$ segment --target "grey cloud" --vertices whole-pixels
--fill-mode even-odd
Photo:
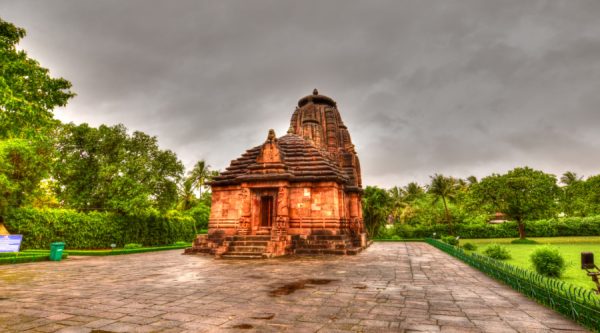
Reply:
[[[188,167],[201,157],[220,170],[245,150],[263,141],[269,127],[284,135],[297,100],[315,87],[336,100],[361,158],[364,183],[386,186],[401,185],[413,180],[427,182],[431,174],[439,172],[462,177],[502,172],[519,165],[529,165],[559,174],[569,169],[585,175],[599,174],[598,93],[600,86],[600,1],[368,1],[361,2],[331,1],[99,1],[0,1],[1,17],[29,30],[21,46],[55,74],[71,79],[78,95],[65,110],[57,110],[57,116],[66,121],[113,124],[121,122],[130,128],[157,135],[162,146],[176,151]]]

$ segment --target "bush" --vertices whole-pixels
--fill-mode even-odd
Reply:
[[[545,246],[537,249],[530,255],[530,259],[536,271],[540,274],[549,277],[555,278],[559,278],[562,274],[566,268],[564,259],[556,248],[549,246]]]
[[[468,242],[466,243],[462,246],[464,250],[473,251],[477,250],[477,246],[472,243]]]
[[[493,244],[489,245],[483,252],[485,255],[491,258],[499,260],[503,260],[510,259],[511,257],[509,250],[504,246],[497,244]]]
[[[539,243],[534,240],[528,239],[516,239],[512,241],[511,240],[511,244],[537,244]]]
[[[135,216],[129,216],[103,212],[93,212],[85,213],[63,209],[47,209],[19,208],[10,210],[4,217],[5,226],[12,234],[23,234],[22,249],[48,249],[51,242],[60,241],[65,242],[68,249],[89,249],[110,248],[110,244],[116,244],[118,248],[130,243],[143,244],[147,246],[169,245],[176,241],[189,239],[191,241],[195,236],[193,218],[177,213],[172,213],[164,215],[151,211],[143,215]]]
[[[131,243],[127,244],[122,248],[127,249],[133,249],[142,248],[142,244],[134,243]]]
[[[532,221],[526,222],[526,234],[530,237],[582,236],[595,236],[600,235],[600,215],[588,217],[573,217]],[[472,224],[454,223],[454,231],[463,238],[467,239],[472,238],[516,238],[519,236],[516,222],[507,222],[500,224],[474,223]],[[399,224],[395,226],[392,232],[402,238],[425,238],[432,237],[433,233],[439,235],[448,233],[448,226],[444,224],[420,225]]]
[[[172,244],[175,246],[187,246],[191,243],[190,242],[180,241],[176,241],[176,242]]]
[[[443,242],[444,242],[450,245],[457,246],[459,243],[458,239],[455,238],[457,237],[451,236],[442,236],[441,238]]]
[[[195,220],[195,224],[196,230],[208,229],[208,222],[210,214],[210,206],[201,202],[189,210],[185,211],[183,214],[192,218]]]

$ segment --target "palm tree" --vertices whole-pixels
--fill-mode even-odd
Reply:
[[[478,183],[478,180],[476,176],[472,175],[468,177],[467,176],[466,180],[469,184],[469,186],[473,185]]]
[[[388,190],[388,192],[390,199],[390,207],[392,210],[392,214],[394,221],[397,221],[402,213],[402,209],[407,206],[407,202],[405,201],[406,195],[405,191],[401,188],[396,186]]]
[[[434,203],[438,202],[439,199],[441,199],[443,203],[445,212],[445,218],[449,228],[449,233],[452,234],[452,228],[449,210],[448,208],[447,201],[453,201],[455,197],[457,186],[456,180],[451,177],[446,177],[441,174],[434,174],[434,176],[430,176],[431,180],[431,183],[428,187],[428,191],[435,196]]]
[[[189,173],[188,178],[191,182],[192,189],[198,189],[200,197],[202,196],[202,188],[211,176],[210,166],[206,164],[205,160],[200,160],[195,164],[193,168]]]
[[[578,176],[575,172],[569,171],[568,171],[564,173],[560,179],[561,183],[566,184],[564,185],[569,186],[577,182],[582,180],[582,177]]]
[[[191,179],[187,177],[184,181],[179,188],[179,209],[184,210],[188,210],[193,207],[194,203],[197,199],[194,194],[193,189],[193,185]]]
[[[405,196],[405,200],[409,202],[412,202],[423,194],[424,194],[424,190],[423,189],[418,183],[414,182],[409,182],[404,188]]]

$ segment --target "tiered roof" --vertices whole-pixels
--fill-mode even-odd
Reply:
[[[261,163],[257,161],[264,145],[257,146],[248,150],[239,158],[233,161],[228,168],[212,181],[211,185],[224,185],[235,184],[248,181],[287,179],[294,182],[307,181],[335,181],[339,183],[346,183],[348,178],[333,158],[325,151],[317,148],[309,141],[295,134],[288,134],[275,140],[280,153],[281,162]]]

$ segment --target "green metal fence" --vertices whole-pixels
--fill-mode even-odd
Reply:
[[[470,254],[466,253],[461,249],[428,237],[425,242],[459,259],[492,277],[504,282],[518,291],[566,315],[581,324],[595,331],[600,333],[600,297],[593,292],[556,279],[547,278],[535,272],[513,266],[491,258],[474,253]]]

